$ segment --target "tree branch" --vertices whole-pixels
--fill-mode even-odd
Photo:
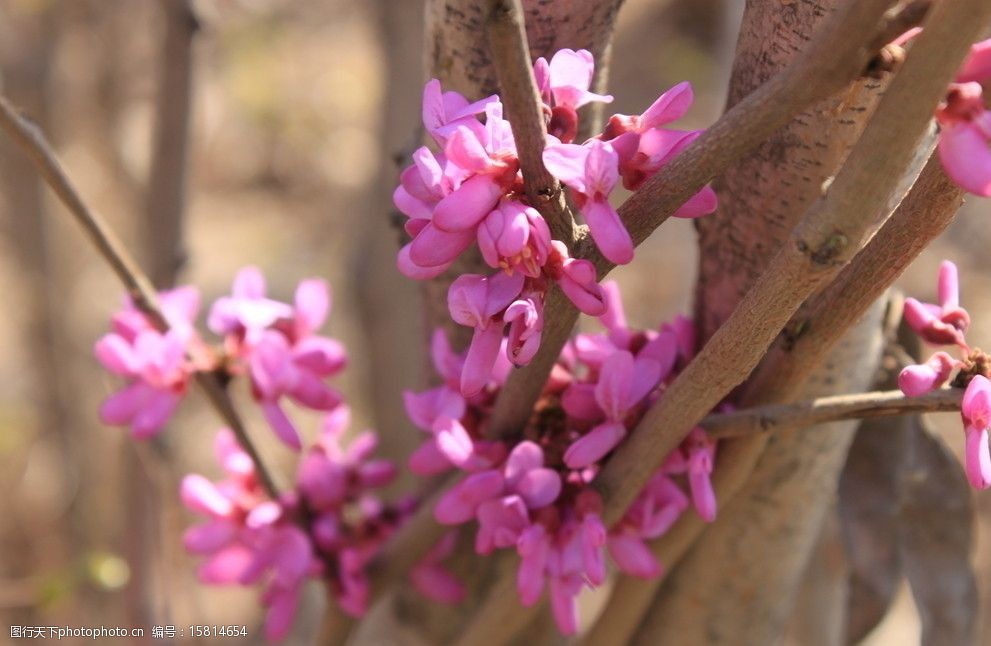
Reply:
[[[603,521],[610,526],[619,520],[664,458],[703,417],[749,375],[781,330],[803,301],[835,277],[892,211],[903,194],[903,176],[930,124],[933,110],[973,40],[979,36],[991,16],[991,7],[978,0],[963,0],[957,3],[938,5],[881,102],[871,122],[826,196],[812,206],[744,300],[616,451],[594,483],[604,499]],[[837,56],[837,43],[847,42],[851,35],[835,29],[851,16],[871,4],[876,11],[882,3],[848,2],[838,19],[830,22],[810,48],[827,61]],[[818,85],[805,77],[796,91],[807,96],[807,86]],[[848,25],[863,41],[863,23]],[[865,62],[866,48],[860,48],[859,71]],[[736,107],[753,105],[753,99],[746,99]],[[805,56],[791,70],[810,60]]]
[[[535,79],[531,57],[527,41],[521,0],[488,0],[487,31],[495,69],[500,87],[500,95],[507,111],[517,149],[526,192],[531,203],[541,214],[547,222],[553,238],[562,241],[571,248],[575,239],[574,219],[567,206],[559,182],[547,171],[541,158],[546,140],[546,127],[542,103]]]
[[[889,287],[918,256],[952,221],[963,199],[963,192],[947,178],[938,159],[933,155],[909,192],[889,220],[828,288],[804,305],[789,323],[755,373],[742,399],[747,402],[784,401],[805,382],[807,377],[845,333]],[[606,609],[586,639],[587,644],[598,644],[607,638],[627,642],[648,611],[662,581],[622,577],[615,585]],[[721,445],[712,481],[722,507],[733,498],[751,472],[767,441],[767,433],[731,439]],[[672,568],[707,525],[695,514],[684,514],[667,534],[652,542],[651,551],[668,568]]]
[[[789,404],[774,404],[707,416],[699,425],[706,429],[712,437],[721,438],[736,437],[773,431],[783,428],[804,428],[834,421],[938,412],[956,411],[960,409],[962,390],[945,388],[919,397],[907,397],[899,391],[883,391],[825,397]]]
[[[899,11],[887,12],[894,0],[862,0],[848,3],[831,18],[817,34],[804,54],[785,69],[727,112],[700,136],[693,144],[650,179],[619,208],[619,213],[637,246],[641,243],[688,199],[732,164],[802,112],[841,90],[860,76],[877,51],[876,42],[891,40],[892,25],[899,20]],[[512,373],[502,390],[489,422],[489,436],[498,437],[515,433],[525,424],[549,374],[579,314],[566,299],[558,298],[554,304],[549,301],[545,308],[545,323],[540,350],[530,364]],[[584,227],[576,245],[576,256],[594,261],[601,279],[614,267],[596,249]]]
[[[897,205],[902,177],[931,121],[932,113],[973,40],[978,38],[991,15],[991,5],[975,0],[936,6],[900,72],[896,75],[865,132],[824,198],[811,207],[764,273],[731,316],[680,375],[611,458],[595,482],[605,501],[604,520],[608,525],[618,521],[659,464],[701,418],[749,375],[785,324],[806,298],[833,279]]]
[[[101,216],[86,205],[68,178],[44,136],[34,124],[19,114],[5,97],[0,96],[0,126],[24,151],[31,159],[42,177],[67,208],[99,253],[121,281],[134,303],[159,331],[167,331],[168,324],[159,307],[157,296],[151,282]],[[278,489],[249,436],[227,393],[213,373],[197,372],[194,377],[216,411],[237,436],[239,442],[255,463],[261,483],[271,498],[278,499]]]

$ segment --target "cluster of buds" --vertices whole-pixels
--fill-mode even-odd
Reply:
[[[387,503],[375,492],[396,477],[395,464],[373,457],[379,440],[370,430],[344,441],[351,415],[340,394],[324,381],[344,368],[347,356],[341,343],[318,333],[331,307],[326,283],[314,278],[300,283],[290,304],[267,298],[264,277],[250,266],[237,273],[231,295],[219,298],[210,309],[206,325],[222,339],[216,346],[209,346],[195,329],[200,294],[190,286],[159,293],[159,305],[169,329],[158,331],[146,316],[129,302],[112,318],[112,331],[96,342],[95,355],[108,370],[127,379],[127,384],[103,403],[99,414],[105,423],[130,426],[136,438],[148,438],[159,432],[173,414],[197,370],[220,374],[224,381],[246,376],[252,396],[277,437],[296,452],[304,449],[299,431],[280,404],[286,398],[323,416],[318,437],[299,459],[295,486],[272,499],[263,486],[258,467],[229,429],[220,430],[215,441],[216,457],[227,477],[215,483],[200,475],[185,476],[180,493],[186,507],[207,519],[187,531],[183,539],[188,552],[205,557],[198,571],[201,582],[218,585],[263,585],[262,602],[267,609],[265,632],[270,639],[282,639],[291,627],[302,587],[308,580],[322,580],[344,611],[357,617],[366,611],[371,596],[367,570],[385,542],[416,508],[413,498]],[[444,540],[410,572],[411,580],[424,595],[441,602],[457,602],[465,592],[441,563],[454,547],[451,539]]]
[[[606,306],[593,264],[570,256],[564,241],[552,240],[549,226],[525,194],[515,140],[497,95],[472,103],[456,92],[443,92],[436,79],[426,84],[423,96],[423,124],[440,151],[423,146],[412,155],[413,164],[403,171],[393,202],[408,219],[404,227],[413,240],[401,249],[397,261],[400,271],[412,279],[427,280],[447,271],[456,258],[476,243],[485,263],[497,272],[490,275],[462,274],[450,287],[448,300],[452,320],[476,330],[458,384],[464,397],[476,396],[486,386],[498,356],[503,353],[513,365],[527,365],[540,346],[544,303],[549,286],[556,283],[581,312],[594,316],[603,314]],[[641,115],[614,115],[603,133],[581,144],[574,143],[578,128],[578,109],[589,102],[610,102],[612,97],[590,93],[594,62],[589,51],[559,50],[549,62],[540,57],[533,66],[549,132],[543,160],[547,170],[565,185],[604,257],[619,265],[633,259],[633,241],[608,199],[621,177],[626,188],[636,189],[697,137],[699,132],[664,129],[660,127],[683,116],[694,99],[690,85],[684,82],[662,95]],[[716,210],[715,193],[705,187],[675,214],[680,217],[696,217]]]
[[[937,303],[924,303],[912,298],[905,299],[904,322],[926,342],[933,345],[957,347],[961,358],[955,358],[945,350],[937,351],[924,364],[906,366],[899,375],[898,382],[903,394],[912,397],[919,396],[937,389],[948,383],[956,387],[966,387],[961,404],[961,412],[966,439],[965,471],[973,488],[984,489],[991,487],[991,453],[989,449],[989,432],[991,424],[991,358],[980,350],[969,346],[965,338],[965,333],[970,324],[970,315],[959,303],[959,281],[957,268],[951,261],[944,261],[940,266],[938,278]]]
[[[982,86],[991,82],[991,38],[972,45],[969,53],[948,89],[946,96],[937,109],[935,117],[940,127],[938,151],[941,162],[948,176],[963,189],[973,194],[986,197],[991,196],[991,111]],[[916,28],[907,32],[894,41],[894,45],[904,45],[921,32],[922,28]]]
[[[521,602],[533,605],[548,587],[554,615],[561,632],[572,635],[578,628],[576,598],[583,586],[596,586],[605,582],[607,552],[623,572],[640,577],[658,577],[662,569],[645,542],[664,534],[692,502],[704,520],[715,519],[716,503],[710,480],[717,446],[699,427],[673,452],[648,483],[624,517],[612,529],[604,526],[601,513],[602,501],[592,486],[603,463],[691,358],[695,348],[693,323],[681,317],[655,330],[633,330],[628,327],[615,283],[602,285],[608,312],[599,318],[605,332],[578,335],[563,349],[530,420],[519,435],[509,438],[487,438],[488,411],[504,379],[509,362],[499,366],[479,393],[466,399],[457,388],[457,373],[466,357],[451,351],[440,332],[434,338],[434,361],[445,383],[426,392],[405,394],[410,419],[432,435],[411,458],[411,469],[427,475],[457,468],[466,476],[443,495],[434,510],[436,520],[450,526],[477,521],[475,552],[486,555],[498,549],[516,549],[521,558],[517,582]]]

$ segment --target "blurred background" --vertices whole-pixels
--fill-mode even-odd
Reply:
[[[398,460],[421,438],[403,419],[399,391],[422,384],[417,285],[399,276],[392,265],[398,236],[390,221],[396,157],[415,137],[422,83],[422,9],[416,0],[204,0],[191,3],[192,16],[177,3],[148,0],[0,0],[0,79],[3,94],[25,109],[48,134],[87,202],[107,217],[162,286],[174,280],[199,286],[206,304],[227,291],[237,268],[254,263],[268,276],[270,294],[285,301],[300,278],[320,276],[331,282],[335,299],[328,331],[349,346],[352,365],[337,381],[353,408],[356,428],[375,427],[386,437],[384,451]],[[192,518],[177,504],[177,482],[188,471],[218,476],[210,445],[219,422],[197,394],[189,398],[158,444],[135,444],[125,430],[99,425],[96,407],[116,385],[92,358],[91,348],[121,301],[122,288],[17,151],[0,139],[0,288],[6,308],[0,319],[0,565],[0,624],[11,625],[127,626],[247,624],[251,642],[259,638],[256,590],[203,587],[195,581],[195,561],[183,553],[179,535]],[[698,101],[683,125],[703,128],[720,114],[741,4],[736,0],[628,0],[620,14],[609,90],[617,98],[610,111],[637,114],[666,88],[683,79],[693,83]],[[642,247],[635,265],[617,270],[632,323],[646,328],[680,312],[689,312],[695,260],[694,230],[688,221],[671,221]],[[946,235],[917,261],[902,280],[904,290],[928,301],[934,296],[936,266],[943,257],[956,260],[964,275],[963,301],[976,319],[970,337],[979,347],[991,345],[989,202],[972,200]],[[894,610],[869,639],[872,644],[917,643],[920,625],[908,591],[900,591]],[[981,496],[976,559],[983,599],[991,598],[991,496]],[[293,469],[292,455],[262,430],[254,433],[286,483]],[[313,590],[300,617],[298,635],[308,635],[319,621],[320,590]],[[955,452],[962,452],[962,437],[953,414],[935,418]],[[170,246],[169,214],[181,213],[181,266]],[[182,120],[185,70],[189,70],[189,115]],[[186,157],[185,199],[174,164]],[[191,65],[184,65],[184,38],[193,40]],[[313,433],[317,418],[303,416],[299,424]],[[178,115],[178,119],[159,127],[159,114]],[[182,127],[188,127],[188,150],[182,150]],[[249,418],[249,429],[264,429],[264,422]]]

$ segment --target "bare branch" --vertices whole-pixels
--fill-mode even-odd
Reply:
[[[786,327],[754,375],[742,400],[751,402],[787,400],[845,333],[889,287],[915,259],[952,221],[963,199],[963,192],[947,178],[938,159],[932,157],[910,191],[888,221],[829,287],[803,306]],[[622,577],[615,586],[606,609],[588,636],[587,643],[595,644],[607,636],[624,643],[631,637],[650,607],[661,581]],[[713,478],[717,498],[723,506],[733,498],[751,472],[767,441],[767,433],[731,439],[722,444]],[[651,544],[652,553],[668,568],[673,567],[706,525],[696,514],[686,514],[681,517],[672,530]]]
[[[604,520],[607,524],[617,522],[660,463],[696,423],[752,371],[784,325],[804,300],[833,279],[897,205],[902,177],[930,124],[933,110],[972,42],[979,36],[991,16],[991,6],[976,0],[936,6],[901,70],[896,75],[865,132],[825,197],[812,206],[764,273],[731,316],[681,374],[612,457],[595,482],[605,501]]]
[[[732,164],[802,112],[845,87],[859,77],[877,50],[872,45],[889,33],[892,21],[897,19],[897,13],[886,13],[893,0],[864,0],[848,3],[831,18],[816,35],[806,52],[785,69],[727,112],[686,150],[661,170],[619,208],[619,213],[638,246],[689,198]],[[539,352],[529,365],[513,372],[501,392],[489,423],[489,434],[496,438],[518,431],[526,422],[550,371],[578,316],[578,312],[565,298],[545,306],[545,325]],[[614,267],[598,252],[585,230],[576,246],[576,255],[594,261],[601,279]]]
[[[958,411],[963,392],[959,389],[941,389],[920,397],[908,397],[896,390],[824,397],[805,402],[769,405],[708,416],[699,424],[717,438],[735,437],[787,428],[803,428],[834,421],[938,412]]]
[[[564,242],[571,248],[575,237],[574,220],[565,202],[563,192],[556,178],[547,171],[541,159],[546,140],[546,127],[542,103],[536,83],[526,36],[521,0],[488,0],[487,28],[494,66],[499,81],[501,98],[507,110],[516,145],[527,196],[548,223],[553,238]]]
[[[155,291],[150,281],[102,217],[86,205],[66,175],[45,137],[35,125],[19,114],[5,97],[0,96],[0,126],[29,156],[43,178],[67,208],[99,253],[111,268],[125,287],[135,304],[161,332],[168,329],[168,324],[160,309]],[[240,444],[249,454],[258,469],[259,479],[269,495],[274,499],[278,497],[278,488],[261,459],[230,399],[214,373],[196,372],[196,380],[217,412],[235,434]]]

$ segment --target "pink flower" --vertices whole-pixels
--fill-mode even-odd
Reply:
[[[280,319],[292,317],[292,309],[286,304],[265,297],[266,286],[264,277],[257,268],[248,266],[240,270],[234,280],[231,295],[219,298],[211,308],[207,323],[210,330],[221,336],[233,335],[250,345],[254,343],[263,330],[271,326]]]
[[[594,62],[591,53],[586,50],[561,49],[556,52],[549,63],[542,56],[533,63],[536,82],[549,117],[548,133],[567,143],[573,141],[577,134],[578,118],[577,109],[593,101],[608,102],[613,100],[613,96],[596,94],[588,91],[593,78]]]
[[[604,362],[594,392],[595,402],[605,415],[605,421],[571,444],[563,457],[568,467],[575,469],[583,468],[601,459],[616,447],[625,436],[627,431],[624,420],[628,412],[642,400],[661,380],[661,366],[654,360],[647,358],[634,359],[633,355],[625,351],[618,351]]]
[[[597,282],[597,274],[594,266],[590,261],[570,258],[566,247],[561,241],[553,241],[551,254],[545,270],[549,277],[555,280],[564,293],[580,311],[591,316],[599,316],[605,313],[607,307],[602,289]]]
[[[185,343],[196,337],[194,324],[200,305],[200,295],[198,290],[191,286],[181,286],[173,289],[162,291],[157,294],[159,307],[170,329],[175,332]],[[156,330],[145,314],[135,307],[130,297],[125,297],[123,308],[114,314],[111,320],[111,325],[114,332],[131,344],[140,332]]]
[[[954,369],[960,364],[945,352],[937,352],[924,364],[906,366],[898,375],[898,384],[900,389],[906,396],[913,397],[920,396],[939,388],[948,381]]]
[[[905,322],[927,342],[940,345],[954,344],[966,347],[963,335],[970,323],[970,317],[967,311],[959,306],[959,281],[956,265],[949,261],[943,261],[940,266],[938,281],[938,304],[922,303],[913,298],[906,298],[904,309]]]
[[[232,296],[219,298],[211,310],[209,324],[214,331],[225,336],[228,349],[234,357],[242,360],[251,380],[252,391],[273,431],[285,444],[298,451],[302,446],[296,427],[281,407],[281,399],[286,396],[305,407],[321,411],[329,411],[342,403],[340,394],[325,383],[325,379],[340,372],[346,364],[346,353],[338,341],[315,334],[326,321],[330,308],[330,299],[327,284],[319,279],[304,280],[297,287],[292,306],[266,298],[264,278],[256,268],[248,267],[240,271],[234,282]]]
[[[265,631],[267,639],[278,640],[284,638],[291,627],[302,583],[319,568],[309,538],[300,528],[288,521],[281,504],[271,501],[266,501],[250,467],[250,459],[236,444],[231,433],[225,429],[218,435],[216,446],[218,457],[230,476],[216,485],[200,475],[187,475],[181,483],[180,498],[190,510],[207,517],[207,521],[191,528],[184,534],[184,543],[187,550],[207,557],[199,569],[199,577],[204,583],[250,585],[264,580],[266,587],[261,600],[268,609]]]
[[[486,106],[499,100],[495,94],[472,104],[462,95],[454,91],[442,92],[441,85],[437,79],[431,79],[424,87],[422,99],[422,118],[425,129],[442,147],[454,130],[460,127],[482,127],[475,116],[485,111]]]
[[[130,342],[122,334],[112,333],[103,336],[94,347],[95,356],[106,369],[127,379],[127,385],[103,401],[99,414],[102,422],[112,425],[129,425],[135,438],[145,439],[153,436],[166,424],[184,395],[193,371],[185,357],[188,334],[177,329],[161,334],[151,329],[140,330]]]
[[[940,159],[948,175],[963,189],[976,195],[987,197],[991,196],[991,111],[985,109],[982,88],[978,82],[952,84],[945,101],[938,109],[936,116],[941,128],[938,149]]]
[[[588,224],[593,239],[606,258],[616,264],[628,264],[633,258],[633,243],[617,212],[609,203],[608,197],[618,182],[618,157],[611,145],[597,140],[591,140],[584,145],[566,144],[550,144],[544,150],[543,159],[548,171],[572,190],[576,205]]]
[[[991,486],[991,453],[989,453],[989,432],[991,425],[991,382],[982,375],[976,375],[971,380],[965,392],[961,406],[961,413],[965,429],[966,441],[966,472],[971,485],[978,489],[986,489]]]
[[[957,75],[956,80],[957,83],[981,82],[991,79],[991,38],[972,45],[969,53]]]
[[[519,296],[525,278],[519,274],[507,275],[502,272],[489,277],[471,274],[462,275],[451,284],[448,293],[448,306],[452,318],[456,323],[476,328],[464,364],[461,380],[461,392],[465,397],[477,394],[486,384],[502,347],[503,331],[505,324],[501,313]]]
[[[618,156],[618,167],[625,187],[630,190],[636,190],[651,176],[690,145],[702,132],[665,129],[660,127],[681,118],[692,105],[694,98],[690,83],[684,82],[675,86],[660,96],[642,115],[613,115],[600,138],[611,143]],[[705,187],[689,200],[673,215],[684,218],[693,218],[712,213],[717,207],[717,197],[710,187]]]
[[[538,278],[550,252],[551,236],[546,223],[536,210],[515,200],[503,198],[493,210],[485,217],[478,229],[477,241],[484,260],[491,267],[509,272],[518,271],[531,278]]]

